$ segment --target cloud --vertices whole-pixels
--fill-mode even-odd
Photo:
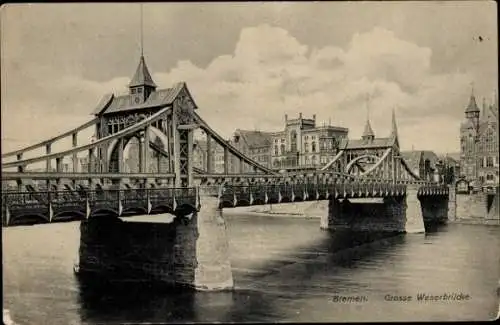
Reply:
[[[432,53],[431,49],[397,38],[393,32],[382,28],[375,28],[368,32],[354,35],[346,48],[331,46],[320,48],[311,48],[301,43],[284,29],[263,25],[243,29],[233,54],[216,57],[204,70],[186,61],[180,62],[170,73],[159,73],[154,76],[161,83],[171,83],[176,80],[186,80],[200,107],[200,114],[227,138],[236,127],[279,130],[283,128],[283,114],[296,115],[302,111],[306,117],[316,113],[319,120],[327,121],[330,117],[335,124],[349,127],[351,137],[359,137],[363,129],[367,103],[366,98],[370,93],[370,114],[376,134],[383,137],[389,134],[391,110],[396,108],[402,145],[407,148],[420,144],[437,151],[458,149],[458,138],[453,131],[436,141],[435,120],[444,120],[450,129],[458,129],[462,116],[465,92],[471,79],[466,73],[432,74],[430,67]],[[412,132],[417,124],[420,128],[418,133]]]
[[[186,81],[199,107],[199,114],[225,137],[230,137],[235,128],[269,130],[283,129],[284,114],[295,116],[302,112],[306,118],[316,114],[319,122],[332,120],[332,124],[350,128],[350,138],[360,137],[366,116],[367,94],[370,94],[369,108],[372,125],[377,136],[387,136],[390,131],[391,110],[395,107],[403,149],[416,147],[439,151],[458,150],[458,130],[467,96],[466,90],[471,79],[466,73],[435,74],[431,72],[432,50],[399,38],[391,31],[379,27],[367,32],[355,34],[345,48],[331,45],[319,48],[313,48],[301,43],[285,29],[265,25],[243,28],[232,53],[216,57],[205,67],[199,67],[189,61],[180,61],[169,71],[153,73],[153,77],[160,88],[166,88],[179,81]],[[90,81],[78,76],[55,75],[52,70],[42,69],[36,74],[46,76],[43,80],[36,80],[29,96],[18,89],[6,97],[8,111],[3,112],[3,137],[10,138],[17,136],[28,139],[54,134],[55,125],[49,130],[35,130],[29,135],[19,135],[19,127],[48,118],[43,116],[36,116],[37,112],[53,112],[61,120],[68,116],[68,128],[90,114],[103,94],[110,92],[123,93],[129,80],[126,76],[103,82]],[[444,125],[451,131],[438,136]]]

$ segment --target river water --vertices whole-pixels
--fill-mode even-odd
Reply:
[[[180,291],[156,291],[145,286],[110,292],[99,292],[81,285],[73,275],[72,267],[76,259],[79,243],[79,222],[3,228],[3,258],[4,310],[8,310],[15,324],[107,324],[153,322],[290,322],[403,321],[489,320],[496,317],[498,309],[497,287],[500,274],[500,227],[476,225],[448,224],[425,234],[401,235],[385,238],[373,234],[369,236],[326,232],[319,229],[319,220],[294,217],[273,217],[240,214],[226,216],[230,244],[235,290],[231,292],[215,293]],[[468,300],[440,301],[416,301],[419,293],[434,295],[459,293],[470,296]],[[412,301],[388,301],[387,296],[411,296]],[[356,297],[360,301],[336,302],[334,296]]]

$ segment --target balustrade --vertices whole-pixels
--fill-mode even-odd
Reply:
[[[102,213],[118,215],[129,214],[167,212],[173,212],[182,207],[188,205],[197,209],[199,202],[198,188],[176,188],[157,186],[146,186],[142,183],[137,183],[135,189],[126,183],[121,184],[128,188],[102,188],[99,183],[95,182],[86,187],[79,183],[76,189],[71,189],[68,185],[66,191],[38,186],[38,192],[33,188],[28,192],[3,192],[2,197],[2,207],[4,217],[8,211],[10,220],[21,216],[32,215],[40,216],[44,220],[50,222],[59,215],[65,213],[74,213],[88,217],[97,213]],[[221,180],[220,184],[213,186],[214,190],[208,194],[219,198],[222,206],[227,207],[273,203],[283,203],[287,202],[321,200],[332,198],[362,198],[396,196],[402,196],[406,194],[407,182],[396,182],[366,179],[355,181],[339,178],[318,177],[311,179],[304,177],[300,177],[284,182],[276,178],[268,179],[263,178],[256,181],[250,180],[226,178]],[[437,195],[444,196],[449,194],[447,186],[425,183],[423,185],[412,183],[418,187],[418,196]],[[105,183],[101,185],[107,187]]]
[[[196,188],[162,188],[110,189],[99,189],[91,190],[80,186],[74,190],[51,191],[47,188],[41,191],[13,192],[2,192],[2,220],[4,225],[16,224],[19,219],[36,217],[38,220],[34,223],[61,221],[65,218],[59,217],[64,214],[66,218],[73,218],[77,219],[97,214],[104,214],[121,215],[123,211],[132,211],[136,213],[151,213],[151,208],[162,207],[164,212],[173,212],[177,206],[186,205],[196,207],[198,201]]]

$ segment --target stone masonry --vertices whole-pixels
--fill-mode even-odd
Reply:
[[[157,281],[173,285],[181,285],[197,289],[211,291],[232,289],[234,285],[229,257],[229,246],[225,223],[217,196],[200,194],[201,210],[188,216],[177,216],[172,223],[126,222],[114,217],[97,217],[82,221],[79,255],[79,269],[81,274],[91,274],[114,280]]]
[[[182,242],[196,243],[196,262],[194,272],[194,279],[193,286],[198,290],[206,290],[210,291],[219,290],[228,290],[233,288],[234,284],[232,274],[229,252],[229,243],[225,221],[222,214],[222,209],[219,204],[219,199],[201,189],[200,192],[200,201],[201,207],[200,211],[194,214],[191,224],[197,228],[197,237],[191,237],[194,233],[190,232],[188,236],[183,238]]]
[[[321,228],[333,230],[348,229],[354,231],[370,231],[418,233],[425,233],[425,223],[443,223],[447,221],[449,217],[450,204],[454,209],[454,202],[455,194],[453,191],[451,200],[445,196],[427,196],[420,198],[418,195],[418,186],[408,185],[405,196],[393,196],[385,197],[382,202],[375,203],[357,202],[354,200],[346,200],[330,199],[328,213],[321,216]],[[452,210],[451,215],[455,214]]]
[[[464,194],[457,194],[456,196],[457,208],[456,213],[457,219],[485,219],[488,213],[487,208],[487,193],[478,192],[480,193]]]
[[[414,186],[408,186],[406,193],[406,201],[405,199],[406,209],[404,214],[405,222],[405,231],[408,233],[420,233],[425,232],[423,213],[421,203],[417,195],[418,193],[418,187]]]

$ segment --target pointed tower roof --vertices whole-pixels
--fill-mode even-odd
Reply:
[[[375,136],[371,126],[370,123],[371,122],[367,119],[362,138],[370,137],[374,137]]]
[[[393,108],[392,113],[392,121],[391,136],[396,137],[397,139],[398,134],[397,125],[395,115],[395,111]]]
[[[373,138],[375,137],[374,133],[370,124],[370,117],[369,119],[370,113],[370,109],[369,104],[370,100],[370,96],[371,95],[367,94],[366,103],[366,122],[364,130],[362,137],[362,139]]]
[[[476,100],[474,95],[474,91],[472,88],[472,90],[468,106],[467,107],[465,112],[467,113],[472,112],[480,112],[480,110],[477,105],[476,102]]]
[[[144,56],[142,54],[140,58],[139,64],[133,77],[129,85],[129,87],[143,86],[148,86],[156,88],[156,85],[153,80],[145,62]]]

